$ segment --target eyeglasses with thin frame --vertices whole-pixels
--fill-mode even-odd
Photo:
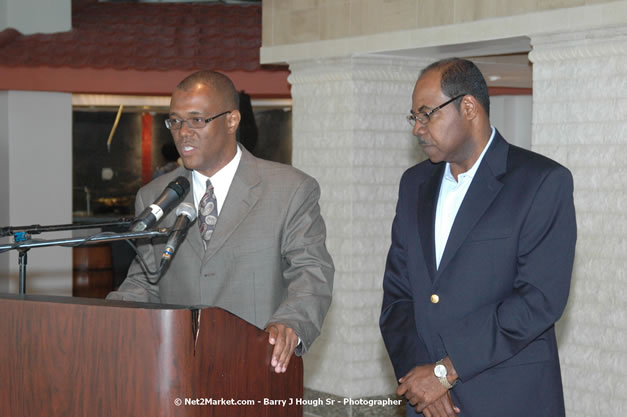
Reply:
[[[211,117],[207,118],[199,117],[194,117],[187,119],[183,119],[169,118],[165,119],[165,124],[168,129],[173,130],[177,130],[182,127],[183,123],[187,124],[189,128],[196,129],[204,128],[208,123],[224,115],[231,113],[231,111],[226,111]]]
[[[422,125],[426,125],[430,120],[431,115],[442,108],[467,94],[461,94],[456,96],[442,104],[432,109],[427,112],[415,112],[411,109],[410,112],[411,114],[406,117],[410,125],[413,127],[416,125],[416,121],[420,122]]]

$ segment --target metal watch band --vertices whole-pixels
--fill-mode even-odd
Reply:
[[[454,387],[453,386],[448,380],[447,376],[442,376],[444,377],[437,377],[440,383],[448,390],[449,390]],[[436,366],[441,365],[445,367],[446,368],[444,364],[443,365],[443,360],[440,360],[436,362]]]

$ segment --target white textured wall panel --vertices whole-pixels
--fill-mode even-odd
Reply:
[[[558,324],[558,333],[567,413],[568,417],[591,417],[623,415],[627,412],[627,271],[627,186],[625,182],[627,150],[627,29],[623,27],[595,31],[543,36],[532,38],[533,50],[530,55],[533,64],[533,122],[532,149],[555,159],[571,169],[575,183],[575,203],[578,221],[578,239],[570,299],[565,314]]]
[[[424,158],[416,145],[405,117],[411,108],[411,93],[420,69],[429,63],[425,61],[367,57],[291,63],[290,67],[293,102],[293,165],[314,176],[320,183],[322,190],[321,207],[328,229],[327,245],[336,265],[334,300],[320,337],[305,358],[305,386],[315,390],[348,397],[359,397],[392,393],[396,388],[396,382],[378,327],[382,296],[381,286],[400,177],[404,170]]]

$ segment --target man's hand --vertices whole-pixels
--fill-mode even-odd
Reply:
[[[298,344],[299,339],[294,330],[280,323],[270,323],[265,330],[269,333],[269,343],[274,346],[272,354],[271,365],[274,369],[276,373],[281,373],[285,372],[294,351]]]
[[[447,400],[452,409],[453,405],[448,395],[448,391],[438,380],[434,373],[434,368],[435,364],[425,364],[427,365],[417,366],[411,370],[403,377],[399,379],[400,384],[397,390],[397,394],[406,398],[411,405],[415,407],[418,412],[429,411],[431,416],[446,416],[452,414],[441,414],[441,411],[447,410],[446,403]],[[425,416],[429,417],[426,412]]]
[[[454,404],[451,397],[450,390],[446,394],[439,398],[433,403],[425,408],[423,411],[424,417],[454,417],[462,411],[457,407]]]

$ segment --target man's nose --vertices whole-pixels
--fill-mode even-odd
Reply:
[[[412,131],[414,136],[421,136],[425,134],[427,130],[426,125],[418,121],[416,121],[416,123]]]
[[[184,120],[183,120],[179,129],[179,134],[184,137],[189,135],[192,131],[192,129],[189,125],[188,121]]]

